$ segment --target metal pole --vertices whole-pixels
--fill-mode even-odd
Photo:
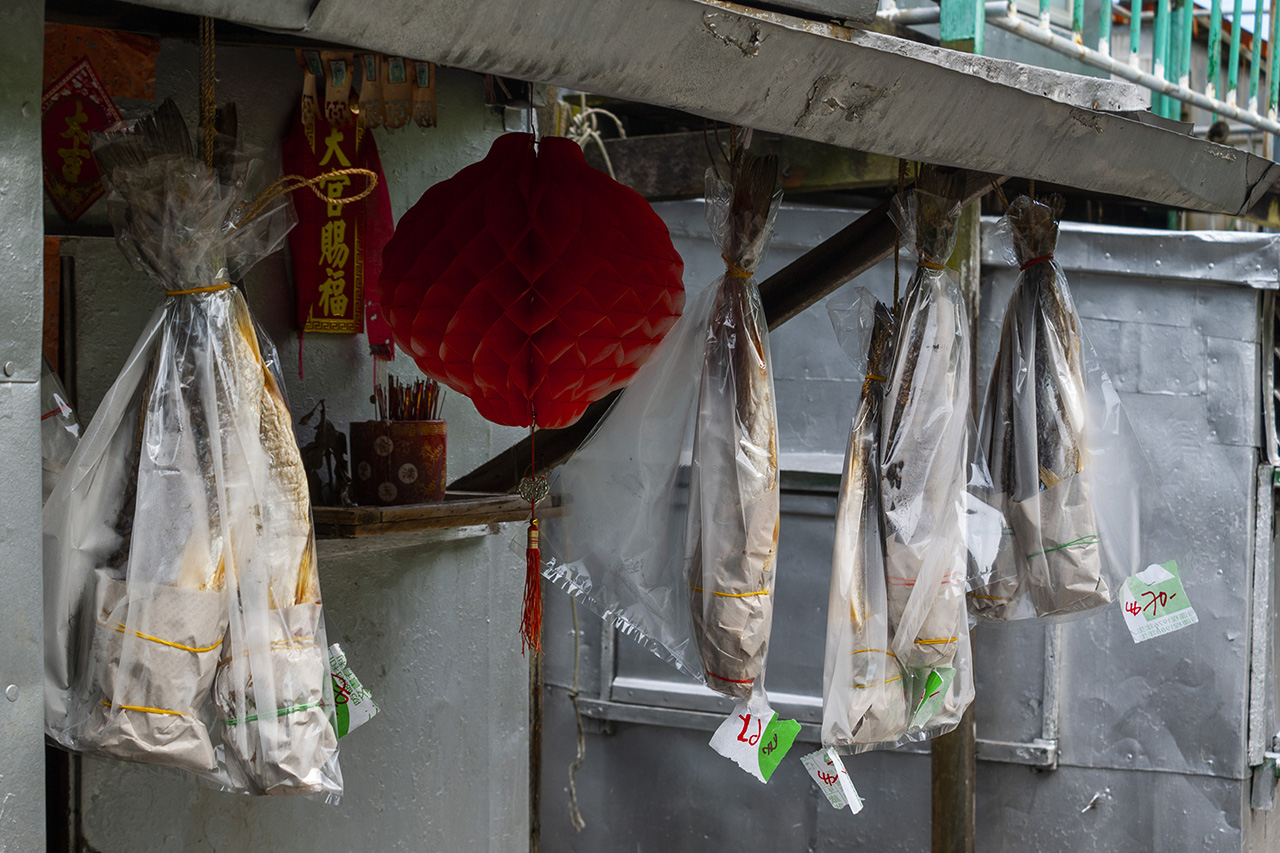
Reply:
[[[1166,68],[1167,56],[1167,47],[1169,31],[1169,0],[1157,0],[1153,42],[1152,75],[1162,80],[1167,80]],[[1162,116],[1166,114],[1166,109],[1163,96],[1159,90],[1153,89],[1152,107],[1153,111]]]
[[[1183,0],[1181,20],[1180,45],[1178,71],[1178,85],[1184,88],[1190,88],[1191,53],[1193,37],[1193,20],[1192,13],[1194,5],[1193,0]]]
[[[1105,56],[1110,57],[1111,53],[1111,33],[1113,10],[1112,0],[1103,0],[1101,7],[1101,13],[1098,43],[1098,52]]]
[[[1231,22],[1232,30],[1229,50],[1227,92],[1225,101],[1233,105],[1238,103],[1237,87],[1238,83],[1239,58],[1241,42],[1241,28],[1240,23],[1243,13],[1243,0],[1234,0],[1234,10]]]
[[[1209,97],[1222,98],[1220,78],[1222,27],[1222,17],[1221,0],[1212,0],[1210,26],[1208,38],[1208,50],[1207,73],[1205,94]],[[1215,112],[1213,119],[1218,119]]]
[[[1072,26],[1073,40],[1078,44],[1083,44],[1084,6],[1084,0],[1073,0],[1072,13]]]
[[[1096,51],[1041,29],[1016,17],[1005,15],[990,18],[988,23],[1104,71],[1205,110],[1219,113],[1225,117],[1271,133],[1280,133],[1280,123],[1226,102],[1217,100],[1140,70],[1101,55]]]
[[[1264,4],[1265,0],[1256,0],[1253,32],[1251,36],[1251,65],[1250,72],[1248,109],[1252,112],[1258,112],[1258,96],[1261,66],[1261,47],[1264,36],[1263,19],[1265,9]]]
[[[1050,0],[1040,0],[1039,7],[1039,25],[1044,31],[1049,31],[1050,27]]]
[[[1280,54],[1276,50],[1276,41],[1280,39],[1280,15],[1276,14],[1278,5],[1276,0],[1271,0],[1271,41],[1267,41],[1267,119],[1276,120],[1276,102],[1280,100],[1280,74],[1276,73],[1280,66]],[[1266,137],[1266,148],[1265,152],[1267,160],[1275,160],[1276,137],[1273,133]]]
[[[1129,47],[1129,63],[1132,68],[1140,69],[1141,30],[1142,10],[1141,0],[1130,0],[1130,24]]]

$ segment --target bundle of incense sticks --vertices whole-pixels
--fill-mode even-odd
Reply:
[[[406,421],[439,420],[444,392],[437,381],[429,379],[405,383],[392,376],[387,378],[386,383],[376,385],[374,398],[380,420]]]

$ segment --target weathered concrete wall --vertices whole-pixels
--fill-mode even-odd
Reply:
[[[321,542],[320,567],[325,605],[355,669],[384,711],[342,743],[341,761],[347,793],[337,807],[304,800],[254,800],[212,791],[179,774],[95,759],[83,761],[83,831],[90,846],[105,853],[148,850],[523,850],[528,843],[527,665],[518,648],[523,565],[509,544],[519,533],[510,525],[458,538],[438,535],[349,544]],[[246,279],[249,305],[280,351],[288,393],[296,417],[323,398],[337,424],[368,417],[373,370],[364,337],[313,334],[305,338],[301,378],[291,279],[283,251],[259,265]],[[156,286],[130,269],[111,240],[81,239],[66,241],[63,252],[75,260],[79,404],[86,419],[98,405],[160,296]],[[483,155],[494,135],[479,76],[442,69],[439,75],[439,128],[376,132],[396,218],[429,186]],[[300,74],[291,51],[219,47],[218,100],[236,100],[245,136],[278,166],[279,147],[299,94]],[[444,403],[449,426],[449,468],[455,475],[469,470],[520,435],[484,422],[465,397],[449,393]],[[195,115],[196,50],[192,43],[164,41],[157,72],[157,96],[174,96],[190,121]],[[411,361],[401,356],[391,370],[404,379],[419,376]],[[126,110],[148,109],[154,103],[129,101]]]

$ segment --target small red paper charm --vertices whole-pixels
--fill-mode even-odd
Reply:
[[[383,247],[391,236],[393,225],[388,190],[372,135],[359,122],[341,128],[330,125],[322,116],[315,117],[313,128],[306,128],[297,114],[291,132],[282,147],[283,171],[308,178],[353,167],[370,169],[378,175],[377,185],[368,198],[347,204],[326,203],[307,191],[293,195],[299,223],[288,235],[296,290],[298,328],[305,332],[358,333],[365,330],[366,307],[369,314],[368,332],[371,345],[386,344],[390,339],[371,298],[376,296]],[[322,182],[321,190],[331,199],[349,195],[364,181],[357,175],[336,175]]]
[[[424,373],[469,396],[482,416],[498,424],[530,427],[556,428],[574,423],[592,402],[627,384],[679,317],[683,306],[682,262],[662,221],[637,193],[587,165],[580,148],[567,138],[545,138],[536,144],[530,134],[507,134],[496,140],[486,158],[429,189],[400,222],[382,257],[381,302],[397,343],[411,355]]]
[[[42,140],[45,188],[58,211],[68,220],[74,222],[104,194],[99,169],[90,152],[90,133],[103,130],[120,121],[121,116],[87,58],[76,64],[45,90],[42,100]]]

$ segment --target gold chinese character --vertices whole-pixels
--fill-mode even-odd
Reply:
[[[326,270],[327,280],[321,284],[319,302],[324,315],[332,317],[339,317],[347,315],[348,299],[345,293],[345,285],[344,270],[329,268]]]
[[[83,125],[88,119],[80,100],[75,101],[76,110],[74,114],[66,119],[67,129],[60,134],[61,137],[70,141],[71,147],[56,149],[63,161],[62,172],[67,182],[78,182],[83,161],[90,156],[87,146],[89,141],[88,133],[83,129]]]
[[[351,183],[351,177],[347,175],[340,175],[327,178],[323,181],[326,196],[331,199],[339,199],[343,197],[344,191]],[[329,218],[341,216],[343,205],[332,200],[327,206]]]
[[[318,262],[322,265],[327,264],[340,269],[345,268],[349,257],[349,249],[345,242],[345,222],[340,219],[324,223],[321,232],[321,256]]]
[[[344,137],[343,132],[334,127],[325,139],[326,150],[318,165],[323,166],[328,164],[331,158],[336,158],[341,167],[346,168],[350,167],[351,163],[339,146]]]

